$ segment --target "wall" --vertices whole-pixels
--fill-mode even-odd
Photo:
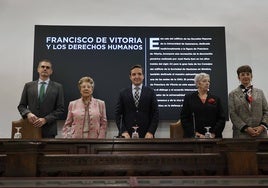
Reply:
[[[262,0],[227,0],[223,1],[219,0],[137,0],[135,1],[125,0],[48,0],[44,1],[38,0],[0,0],[0,55],[1,59],[0,80],[1,89],[0,94],[0,138],[10,138],[10,133],[11,121],[20,118],[17,107],[24,84],[32,79],[34,25],[93,25],[126,26],[225,26],[226,30],[227,67],[228,87],[228,92],[237,87],[239,83],[235,72],[237,67],[244,64],[250,64],[253,68],[253,82],[254,86],[262,88],[267,96],[268,86],[266,83],[265,78],[268,67],[266,60],[268,38],[267,34],[268,28],[268,12],[267,14],[268,1]],[[157,137],[169,137],[169,123],[173,121],[167,122],[161,122],[158,130],[156,134]],[[109,122],[109,128],[108,137],[110,138],[117,134],[114,122]],[[226,128],[224,132],[224,137],[231,137],[231,123],[227,122]],[[59,129],[63,122],[59,122]]]

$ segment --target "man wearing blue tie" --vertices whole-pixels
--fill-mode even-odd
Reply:
[[[63,89],[62,85],[54,81],[50,80],[50,76],[53,72],[52,67],[52,63],[46,59],[41,61],[40,60],[37,70],[39,74],[39,80],[34,81],[26,83],[22,93],[20,102],[18,106],[18,110],[23,118],[27,118],[31,124],[36,127],[42,127],[42,138],[54,138],[57,134],[57,119],[63,114],[64,110],[64,98]]]
[[[120,92],[116,107],[115,118],[116,116],[116,123],[119,130],[119,134],[129,139],[134,131],[133,127],[137,126],[138,127],[137,131],[140,138],[153,138],[158,125],[159,119],[159,115],[157,99],[153,89],[149,87],[143,85],[144,76],[143,73],[143,68],[139,65],[135,65],[130,69],[130,73],[129,77],[132,83],[130,87],[124,89]]]

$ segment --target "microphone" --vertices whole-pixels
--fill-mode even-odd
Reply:
[[[196,135],[196,126],[195,115],[193,111],[192,115],[193,119],[193,128],[194,134],[194,138],[198,138]]]
[[[123,121],[122,123],[123,119],[123,115],[121,113],[120,118],[120,123],[118,129],[119,127],[119,132],[117,137],[115,138],[124,138],[126,137],[122,136],[122,131]]]

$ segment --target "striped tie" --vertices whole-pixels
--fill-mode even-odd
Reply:
[[[134,96],[135,106],[138,107],[139,101],[139,90],[140,88],[139,87],[135,87],[135,91]]]

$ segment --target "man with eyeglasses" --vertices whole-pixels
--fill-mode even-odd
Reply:
[[[25,84],[18,107],[19,112],[23,118],[27,118],[31,124],[35,127],[42,127],[42,138],[54,138],[57,134],[57,121],[64,111],[64,94],[62,85],[54,81],[50,80],[50,75],[53,73],[52,64],[49,60],[45,59],[40,61],[37,70],[39,74],[39,79],[35,81],[29,82]]]

